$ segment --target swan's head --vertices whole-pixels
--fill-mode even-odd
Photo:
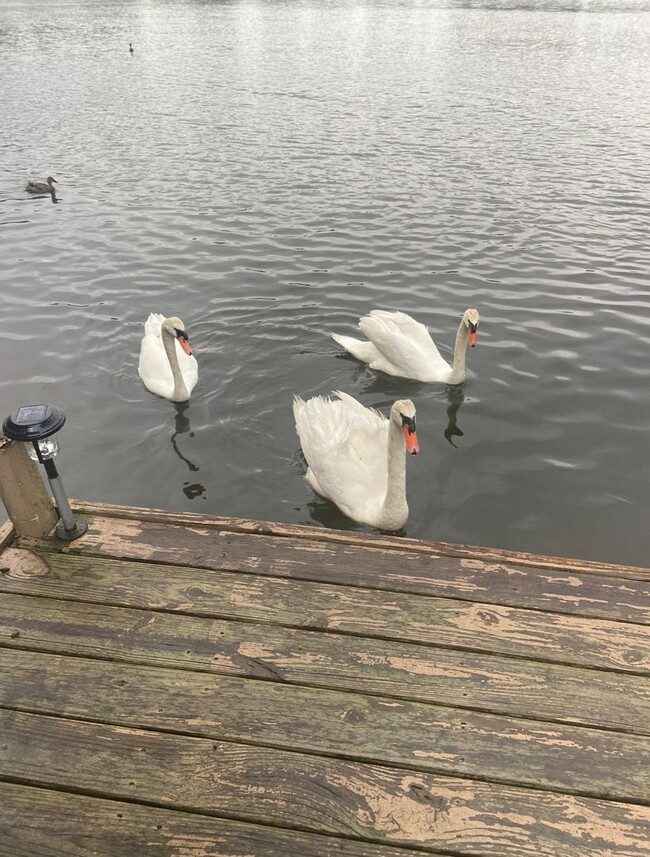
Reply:
[[[391,419],[401,428],[403,432],[408,453],[414,455],[419,452],[419,446],[416,433],[415,406],[411,400],[398,400],[393,405],[391,409]]]
[[[477,330],[480,318],[477,310],[473,308],[468,308],[463,315],[463,320],[468,330],[468,336],[470,344],[473,347],[477,344]]]
[[[177,339],[183,350],[187,354],[191,356],[193,352],[189,342],[187,333],[184,322],[179,317],[171,317],[166,319],[162,324],[162,328],[163,332]]]
[[[58,183],[56,179],[55,180],[52,176],[48,176],[47,178],[47,182],[51,187],[52,183]]]

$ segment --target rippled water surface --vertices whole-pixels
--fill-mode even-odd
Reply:
[[[24,403],[46,401],[66,410],[59,466],[71,496],[207,513],[361,529],[314,495],[305,481],[291,410],[291,396],[343,390],[385,411],[396,397],[416,401],[421,455],[408,460],[409,536],[648,565],[648,430],[650,399],[650,2],[639,2],[239,2],[4,0],[0,9],[0,264],[2,275],[0,417]],[[403,309],[425,323],[449,358],[459,315],[470,305],[482,313],[478,347],[469,352],[469,380],[459,389],[383,377],[342,353],[327,332],[353,333],[358,318],[372,308]],[[188,406],[177,406],[148,394],[136,375],[142,324],[150,310],[184,318],[199,362],[199,383]],[[58,203],[23,193],[25,180],[50,174],[58,178]]]

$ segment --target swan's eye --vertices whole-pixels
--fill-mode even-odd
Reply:
[[[400,413],[402,423],[402,427],[408,429],[409,434],[413,434],[416,430],[415,417],[411,418]]]

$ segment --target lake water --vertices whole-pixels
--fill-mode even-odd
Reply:
[[[650,551],[648,456],[650,393],[650,2],[459,2],[183,2],[64,0],[4,0],[0,8],[0,260],[2,278],[0,417],[24,403],[51,402],[66,411],[59,467],[70,496],[169,509],[364,530],[314,495],[304,480],[290,399],[343,390],[386,412],[395,398],[410,397],[416,403],[421,454],[408,460],[409,536],[645,565]],[[353,333],[358,318],[372,308],[404,310],[426,324],[449,357],[459,316],[470,305],[481,312],[478,346],[468,353],[469,377],[462,389],[422,384],[378,375],[340,351],[327,332]],[[142,325],[150,310],[184,319],[199,362],[199,383],[188,406],[177,406],[148,394],[136,374]],[[24,194],[25,180],[52,174],[58,181],[58,203]]]

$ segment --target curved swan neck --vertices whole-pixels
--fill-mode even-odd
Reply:
[[[163,328],[162,333],[162,338],[165,351],[171,367],[174,386],[171,401],[182,402],[189,400],[189,393],[185,384],[178,360],[178,356],[175,343],[175,337]]]
[[[382,509],[382,528],[389,529],[400,529],[404,524],[408,516],[408,506],[406,500],[406,458],[403,433],[391,417],[389,424],[387,454],[387,487],[386,494]]]
[[[465,379],[466,371],[466,355],[469,330],[462,317],[457,332],[455,342],[452,371],[448,383],[452,384],[461,382]]]

